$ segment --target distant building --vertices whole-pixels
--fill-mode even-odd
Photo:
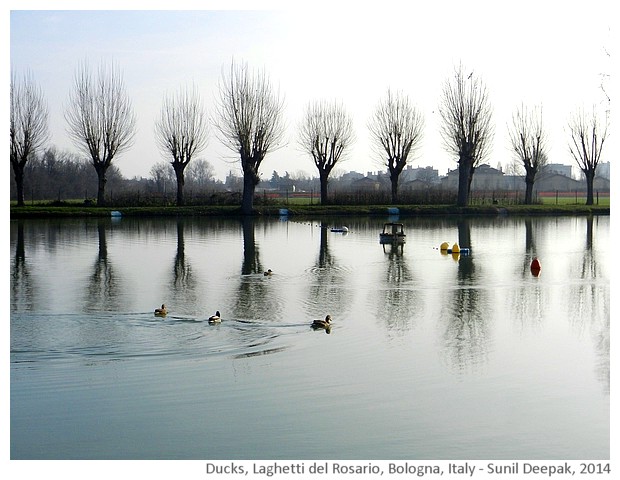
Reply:
[[[572,170],[572,166],[568,165],[558,164],[547,164],[542,167],[538,175],[538,176],[542,177],[543,176],[557,174],[565,176],[573,179]]]
[[[414,168],[410,165],[407,165],[405,169],[401,173],[399,178],[399,182],[406,183],[415,181],[419,181],[424,183],[428,185],[436,184],[440,183],[438,170],[435,169],[429,166],[425,167],[418,167]]]
[[[502,190],[506,188],[505,180],[503,172],[486,164],[482,164],[475,168],[471,186],[471,191],[480,190],[490,191],[495,190]],[[459,175],[459,168],[447,172],[447,177],[442,178],[442,186],[447,189],[458,189]]]
[[[534,189],[539,192],[551,192],[555,191],[568,192],[580,191],[585,187],[584,183],[562,174],[546,172],[548,173],[537,178],[534,185]]]
[[[381,186],[381,182],[376,179],[367,176],[354,181],[351,184],[351,188],[356,191],[375,192],[379,191]]]
[[[594,191],[600,191],[609,192],[610,190],[610,179],[605,177],[596,175],[594,179],[593,185]]]
[[[604,179],[610,180],[610,163],[608,162],[602,162],[598,164],[596,171],[596,177],[606,178]]]
[[[422,192],[427,191],[437,183],[437,181],[433,184],[421,179],[416,179],[400,183],[400,192]]]
[[[525,178],[523,175],[504,175],[504,189],[512,191],[525,191],[526,187]]]
[[[349,185],[353,182],[360,179],[364,178],[364,175],[358,172],[354,171],[350,171],[340,176],[339,181],[344,185]]]

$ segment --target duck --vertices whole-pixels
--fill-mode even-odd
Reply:
[[[331,316],[327,315],[324,320],[314,320],[311,326],[314,329],[327,329],[331,328]]]
[[[165,304],[163,304],[162,303],[161,308],[156,308],[154,311],[154,315],[157,316],[166,316],[167,314],[167,310]]]
[[[271,276],[273,272],[271,271],[273,270],[269,269],[268,270],[264,272],[264,276]]]
[[[208,321],[210,324],[221,323],[220,311],[216,311],[215,315],[210,316],[208,319]]]

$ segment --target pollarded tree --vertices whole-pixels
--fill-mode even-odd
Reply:
[[[489,154],[493,136],[492,111],[486,87],[479,77],[475,76],[473,71],[467,75],[461,64],[455,71],[454,77],[445,81],[439,106],[439,110],[442,120],[441,132],[446,150],[458,157],[459,173],[459,180],[457,205],[464,206],[468,204],[471,183],[475,169]]]
[[[512,149],[517,161],[525,168],[525,181],[526,185],[525,204],[532,204],[533,198],[533,189],[537,174],[538,174],[547,161],[547,152],[546,133],[543,126],[542,113],[542,107],[536,107],[532,110],[527,109],[523,104],[519,109],[515,111],[512,117],[512,124],[509,128],[509,136]]]
[[[177,205],[184,205],[185,170],[195,154],[199,153],[207,146],[208,138],[208,120],[198,93],[195,89],[182,89],[175,95],[168,95],[164,99],[159,118],[155,121],[155,132],[158,143],[163,154],[172,159],[171,164],[175,172],[177,185]]]
[[[398,198],[398,182],[400,174],[409,161],[413,159],[415,152],[421,144],[424,126],[424,120],[420,111],[412,104],[407,96],[400,92],[394,93],[388,89],[387,94],[378,104],[368,126],[375,146],[382,158],[390,174],[392,203],[396,203]]]
[[[221,141],[239,157],[243,173],[243,191],[241,211],[247,215],[252,214],[255,189],[260,180],[259,168],[267,153],[279,147],[284,135],[284,102],[279,93],[275,91],[265,73],[249,71],[247,64],[236,64],[232,62],[229,74],[223,73],[219,86],[219,99],[214,122]]]
[[[10,89],[10,160],[13,170],[15,180],[18,206],[24,206],[24,169],[30,157],[40,149],[48,138],[48,112],[42,91],[35,83],[30,73],[26,73],[21,80],[12,71]]]
[[[583,108],[573,114],[568,123],[568,128],[570,136],[569,145],[569,149],[574,159],[586,178],[587,194],[586,205],[592,205],[594,202],[594,191],[593,184],[597,167],[601,157],[603,145],[607,137],[608,121],[608,116],[606,115],[604,120],[599,118],[596,107],[593,107],[592,114],[587,114]]]
[[[345,109],[343,105],[337,102],[316,101],[308,105],[299,129],[299,143],[302,149],[312,157],[319,174],[321,193],[321,204],[328,204],[328,178],[333,169],[343,156],[354,141],[354,136],[352,119]]]
[[[69,99],[69,104],[65,112],[65,118],[68,124],[68,133],[78,148],[89,157],[98,177],[97,205],[101,206],[105,205],[105,196],[106,173],[113,160],[131,146],[134,138],[136,121],[131,103],[126,93],[122,76],[115,65],[102,62],[96,74],[92,73],[85,61],[79,65],[74,78],[74,87]]]

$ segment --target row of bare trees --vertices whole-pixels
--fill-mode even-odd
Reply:
[[[185,170],[195,156],[205,149],[208,143],[210,122],[214,125],[219,140],[239,157],[243,174],[242,214],[252,214],[255,190],[260,180],[260,167],[267,154],[283,145],[285,128],[283,96],[275,89],[264,71],[253,71],[245,64],[232,61],[229,71],[223,71],[219,86],[219,96],[213,118],[208,119],[197,88],[183,88],[164,97],[160,114],[155,121],[155,136],[163,155],[168,158],[176,176],[178,205],[184,205]],[[115,158],[131,146],[135,135],[136,119],[119,70],[114,65],[102,63],[95,75],[85,62],[78,67],[65,116],[68,132],[78,149],[89,158],[98,175],[97,205],[105,205],[106,172]],[[459,65],[444,83],[439,104],[443,145],[454,157],[459,168],[458,206],[468,205],[474,170],[489,156],[494,134],[491,104],[487,88],[480,77]],[[389,172],[392,186],[392,202],[397,203],[399,176],[421,145],[425,118],[406,94],[388,89],[386,96],[379,101],[368,123],[375,152]],[[355,141],[352,118],[340,102],[316,101],[309,104],[299,127],[298,141],[303,151],[311,157],[319,173],[322,203],[328,203],[328,177]],[[47,121],[48,114],[43,95],[29,74],[20,79],[11,74],[11,162],[17,187],[18,205],[23,205],[23,176],[25,163],[48,138]],[[513,154],[526,171],[526,202],[531,204],[533,187],[537,173],[547,160],[547,147],[541,107],[520,106],[508,127]],[[595,114],[589,116],[581,111],[569,120],[570,151],[588,181],[588,205],[593,203],[592,183],[607,134],[607,122],[600,123]]]

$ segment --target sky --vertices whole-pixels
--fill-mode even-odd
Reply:
[[[102,62],[113,62],[119,67],[137,118],[137,134],[132,148],[113,161],[126,177],[149,176],[152,165],[167,159],[157,146],[153,128],[165,95],[187,86],[197,86],[208,115],[214,112],[218,82],[233,60],[247,63],[250,68],[264,71],[284,98],[287,129],[284,145],[266,156],[261,167],[262,178],[270,179],[272,172],[317,176],[316,166],[297,143],[298,124],[309,101],[339,100],[353,117],[356,141],[336,172],[358,171],[364,173],[385,169],[371,147],[367,120],[389,87],[407,94],[425,117],[424,138],[412,166],[437,168],[441,176],[458,165],[442,145],[438,107],[442,85],[459,63],[474,72],[486,84],[493,108],[494,145],[487,163],[507,169],[512,160],[506,131],[514,110],[521,105],[542,105],[551,162],[575,165],[569,154],[566,124],[571,113],[580,107],[605,106],[600,75],[611,74],[612,42],[612,1],[548,2],[527,0],[518,2],[468,1],[371,3],[322,1],[290,7],[284,1],[228,2],[144,2],[130,1],[88,2],[90,10],[75,10],[85,2],[63,1],[34,2],[9,0],[5,16],[10,28],[8,69],[18,74],[29,71],[44,92],[50,115],[50,144],[62,151],[79,152],[67,134],[64,114],[78,64],[86,60],[94,68]],[[208,147],[196,156],[212,163],[217,177],[223,180],[230,170],[240,175],[239,161],[218,139],[212,127]],[[617,154],[617,139],[610,135],[601,161],[608,161]],[[613,96],[612,82],[607,82],[607,91]]]

